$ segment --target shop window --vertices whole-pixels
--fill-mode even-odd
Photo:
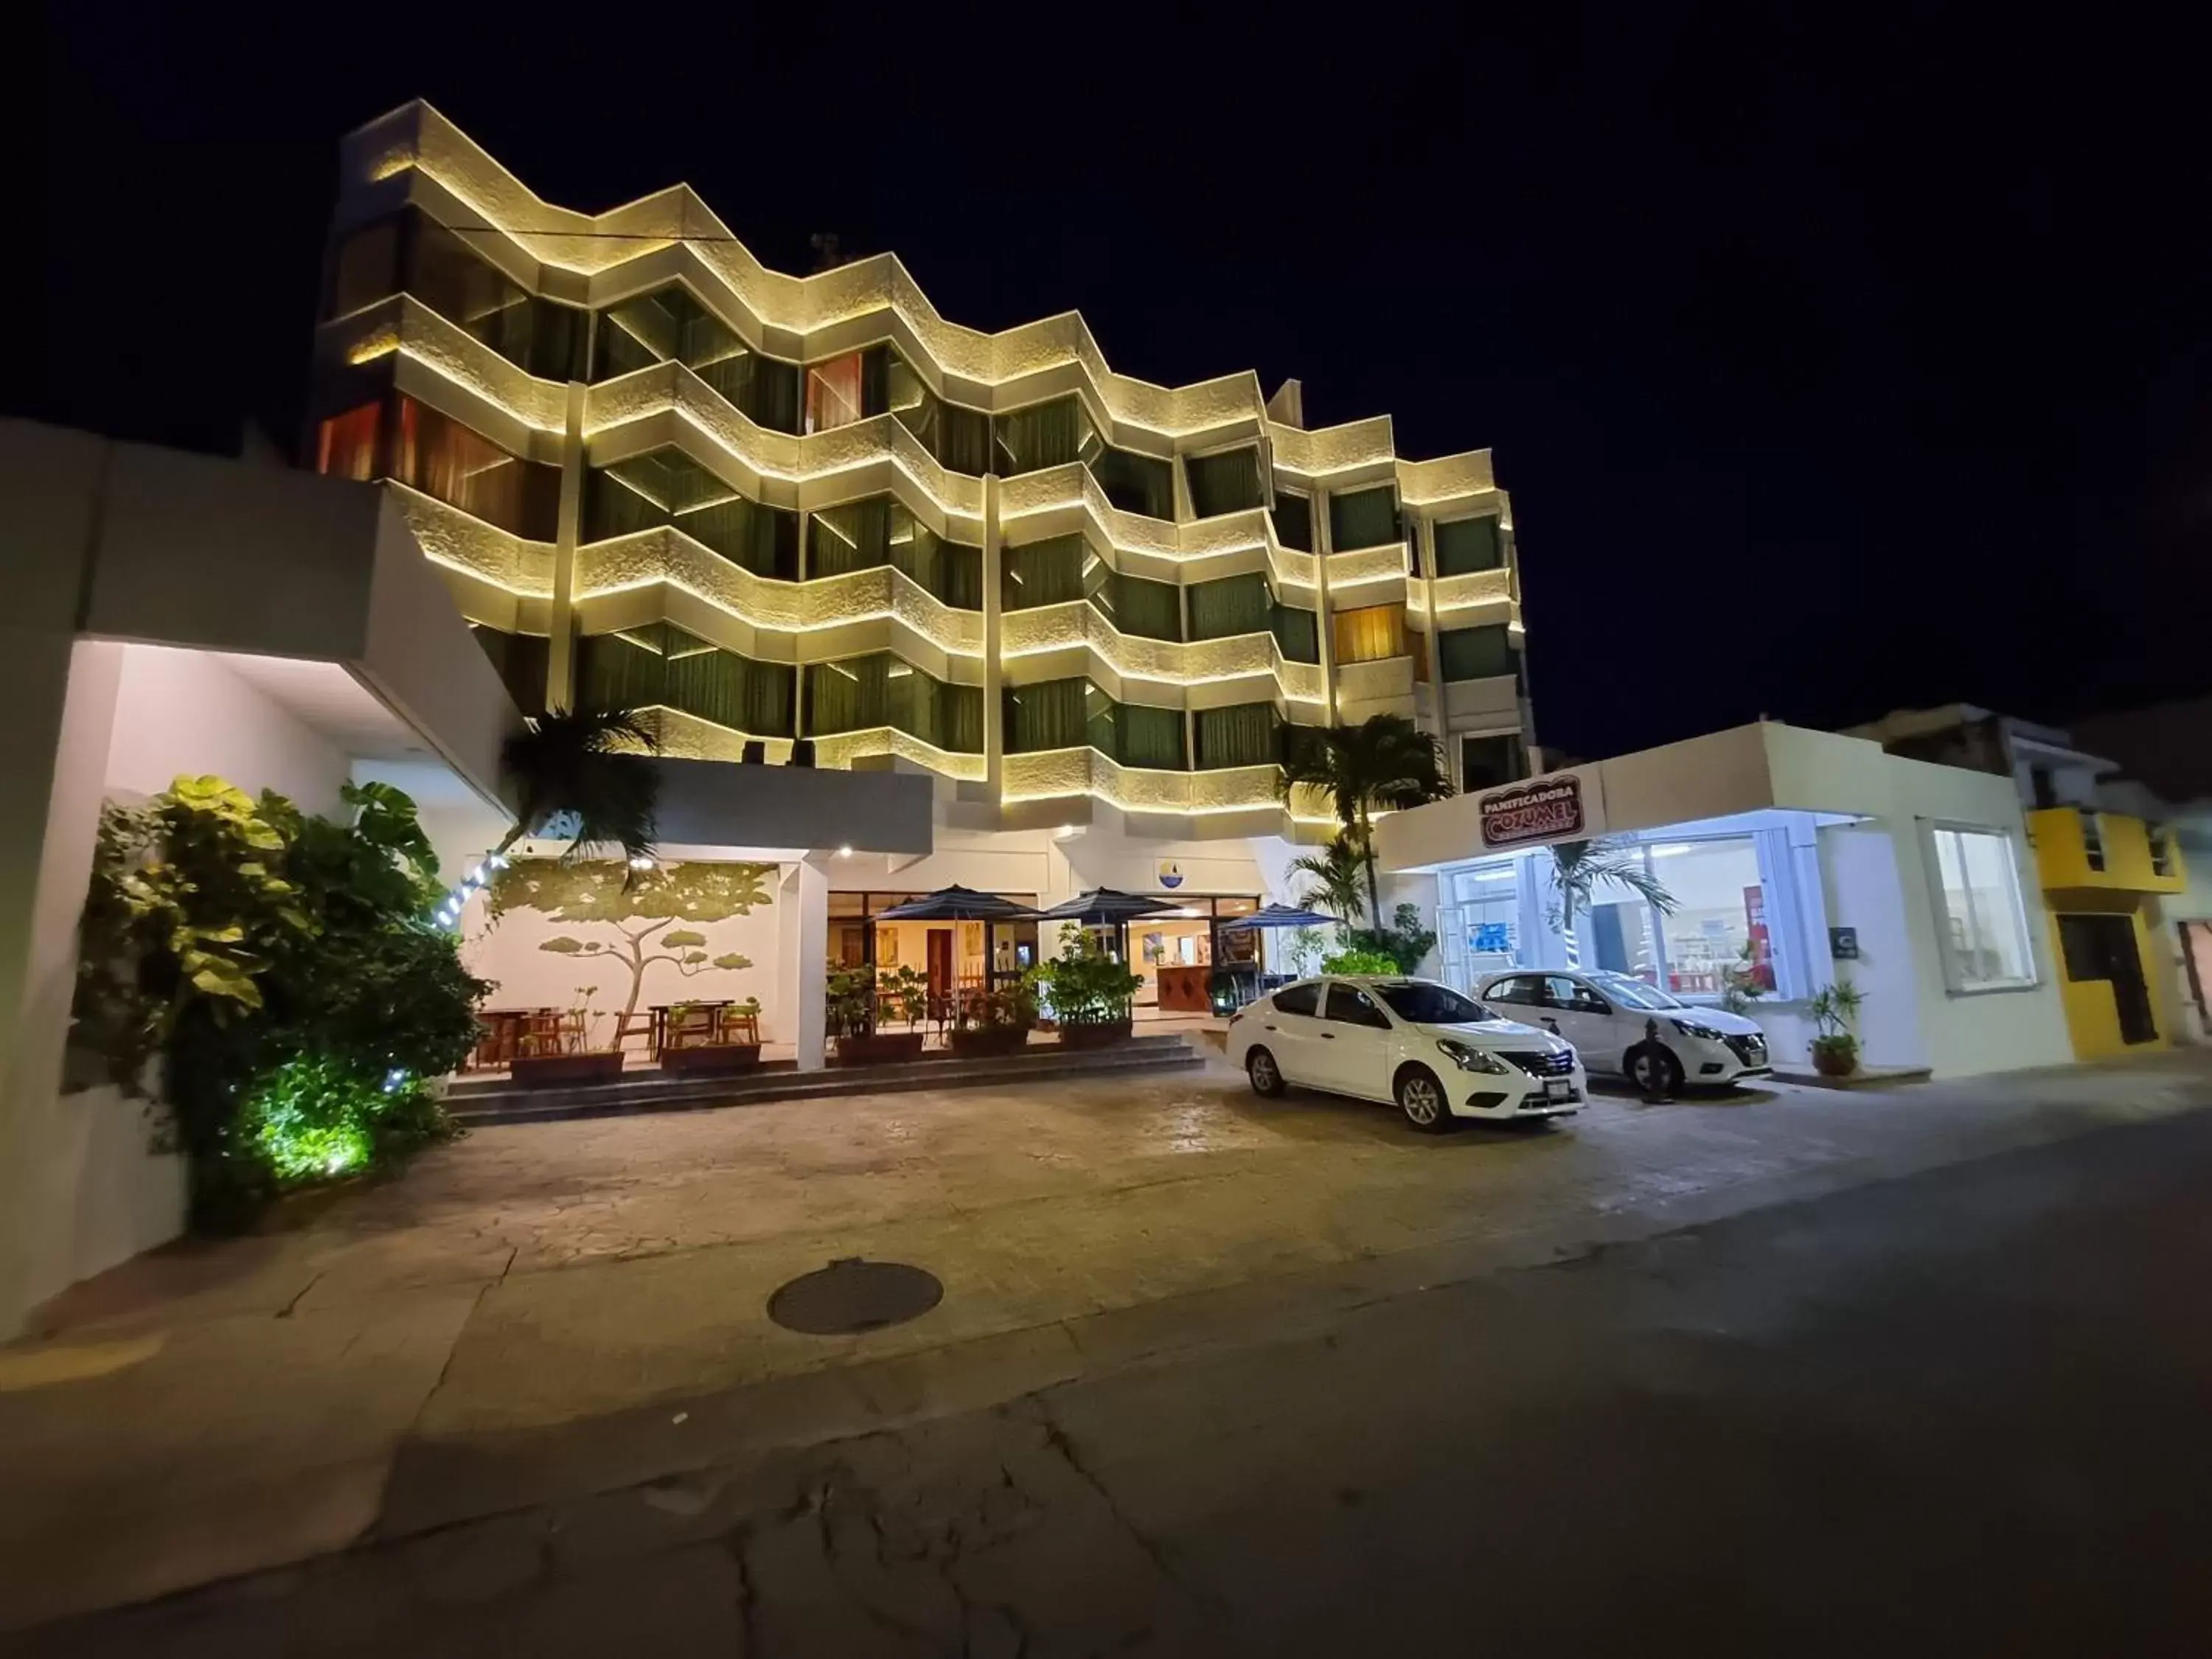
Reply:
[[[1461,792],[1472,793],[1517,781],[1527,775],[1526,750],[1517,733],[1461,737]]]
[[[1376,488],[1332,495],[1328,501],[1332,552],[1346,552],[1386,545],[1403,539],[1395,488],[1387,484]]]
[[[1277,484],[1271,515],[1278,540],[1284,547],[1307,552],[1313,551],[1311,500],[1305,493]]]
[[[1940,927],[1951,989],[1963,992],[2027,986],[2036,981],[2011,836],[1999,830],[1939,828],[1931,830],[1941,909]]]
[[[1496,516],[1487,515],[1437,523],[1432,529],[1437,576],[1444,577],[1498,568],[1504,563],[1499,520]]]
[[[1336,659],[1340,665],[1382,660],[1407,655],[1404,603],[1401,602],[1337,612],[1333,618]]]
[[[1664,951],[1667,989],[1686,997],[1719,997],[1725,990],[1729,972],[1743,971],[1770,994],[1776,988],[1773,951],[1756,846],[1747,837],[1648,845],[1650,872],[1675,900],[1672,913],[1655,915]],[[1620,969],[1644,978],[1632,966]]]
[[[1503,623],[1475,628],[1443,630],[1438,636],[1442,678],[1447,682],[1459,682],[1517,674],[1518,653],[1514,650],[1508,628]]]
[[[1183,463],[1194,516],[1202,518],[1250,510],[1262,505],[1258,449],[1247,446],[1208,455],[1185,457]]]

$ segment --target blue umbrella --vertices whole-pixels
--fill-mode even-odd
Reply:
[[[1269,904],[1254,914],[1222,922],[1218,930],[1224,933],[1254,931],[1275,928],[1330,926],[1338,922],[1340,919],[1299,907],[1283,904]]]

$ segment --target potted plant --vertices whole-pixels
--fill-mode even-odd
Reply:
[[[1030,980],[1052,1012],[1063,1046],[1073,1048],[1106,1047],[1131,1036],[1133,996],[1142,981],[1128,967],[1109,954],[1099,939],[1072,923],[1062,929],[1060,955],[1030,970]]]
[[[950,1037],[951,1050],[957,1057],[1002,1056],[1020,1052],[1027,1046],[1029,1032],[1035,1023],[1036,1006],[1033,994],[1025,982],[1009,989],[997,989],[963,1006],[957,1023]]]
[[[1817,1033],[1810,1045],[1814,1067],[1823,1076],[1840,1078],[1850,1075],[1858,1067],[1857,1041],[1848,1027],[1861,1008],[1862,995],[1853,984],[1839,981],[1823,987],[1807,1004],[1807,1011],[1814,1022]]]
[[[836,1039],[836,1062],[842,1065],[884,1064],[919,1060],[924,1035],[915,1028],[927,1012],[927,978],[908,966],[878,973],[871,964],[861,964],[829,975],[827,1020]],[[880,1030],[878,1024],[887,1003],[889,1012],[904,1021],[908,1030],[896,1033]]]

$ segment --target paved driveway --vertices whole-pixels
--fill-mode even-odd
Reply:
[[[138,1596],[343,1546],[371,1528],[391,1536],[690,1466],[744,1446],[797,1443],[988,1402],[1175,1346],[1237,1340],[1344,1304],[1877,1176],[2212,1103],[2212,1070],[2189,1055],[1881,1094],[1777,1088],[1657,1107],[1609,1097],[1564,1128],[1419,1136],[1389,1111],[1310,1095],[1260,1103],[1224,1068],[1155,1079],[799,1102],[719,1112],[486,1129],[423,1158],[403,1179],[306,1206],[264,1237],[145,1259],[70,1295],[46,1340],[0,1352],[0,1454],[15,1499],[0,1512],[0,1625]],[[922,1320],[854,1338],[801,1337],[765,1319],[766,1297],[783,1280],[849,1255],[920,1263],[945,1280],[945,1302]]]

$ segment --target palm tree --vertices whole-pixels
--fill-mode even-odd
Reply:
[[[1577,910],[1593,910],[1595,889],[1608,881],[1626,887],[1647,901],[1662,915],[1672,915],[1678,903],[1669,890],[1650,873],[1639,849],[1607,836],[1555,842],[1549,848],[1554,862],[1551,878],[1555,897],[1549,919],[1571,934]]]
[[[526,730],[508,738],[501,751],[501,769],[519,794],[518,820],[493,853],[497,858],[524,836],[544,833],[556,818],[574,820],[563,861],[574,861],[588,847],[619,845],[629,860],[651,858],[657,830],[658,773],[638,757],[658,753],[658,739],[633,711],[623,709],[570,711],[556,708],[526,720]]]
[[[1347,836],[1340,832],[1331,839],[1323,851],[1291,860],[1288,870],[1311,878],[1312,884],[1298,901],[1309,908],[1319,906],[1336,915],[1345,927],[1358,924],[1366,902],[1363,891],[1364,863]]]
[[[1374,812],[1404,809],[1449,796],[1452,792],[1436,741],[1404,715],[1375,714],[1358,726],[1339,725],[1314,730],[1286,755],[1279,789],[1286,800],[1299,785],[1315,787],[1330,797],[1345,838],[1364,866],[1369,913],[1380,921],[1379,884],[1372,836]]]

